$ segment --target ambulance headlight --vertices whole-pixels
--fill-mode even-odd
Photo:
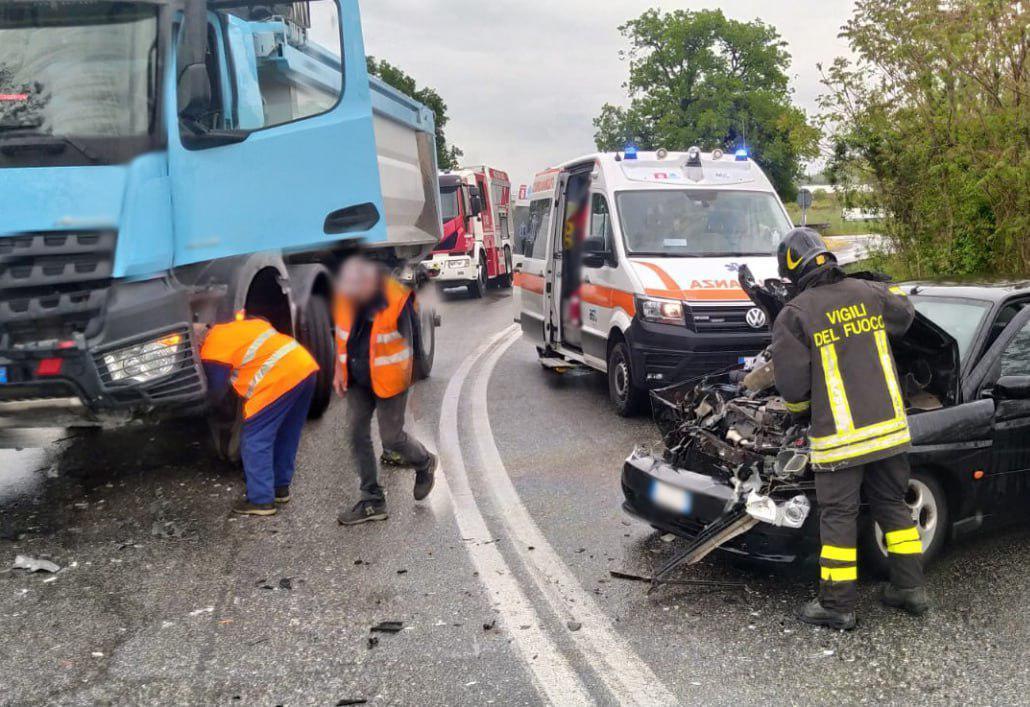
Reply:
[[[144,383],[170,374],[175,370],[180,360],[179,354],[183,350],[186,339],[177,333],[161,339],[116,350],[103,356],[103,363],[107,373],[107,381],[112,383],[131,382]]]
[[[679,301],[646,297],[637,297],[637,309],[642,319],[648,322],[681,325],[685,325],[684,305]]]

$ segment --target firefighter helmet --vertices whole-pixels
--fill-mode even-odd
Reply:
[[[830,262],[836,262],[835,256],[830,252],[817,232],[807,227],[800,227],[792,230],[785,236],[778,249],[778,265],[781,278],[790,280],[796,284],[801,277],[812,269]]]

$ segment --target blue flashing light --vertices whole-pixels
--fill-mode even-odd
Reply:
[[[624,159],[631,160],[636,160],[638,157],[638,150],[636,146],[632,145],[627,145],[624,150]]]
[[[749,153],[747,148],[741,148],[735,151],[735,159],[738,161],[746,161],[749,157]]]

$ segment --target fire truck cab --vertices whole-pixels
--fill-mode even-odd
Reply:
[[[488,285],[510,287],[512,282],[512,248],[510,204],[510,180],[505,172],[484,166],[476,166],[440,173],[439,180],[442,207],[443,237],[425,263],[431,277],[445,287],[466,286],[472,298],[482,297]]]

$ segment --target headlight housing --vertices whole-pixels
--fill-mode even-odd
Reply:
[[[647,322],[680,325],[686,325],[684,304],[680,301],[647,297],[637,297],[637,309],[641,318]]]
[[[145,383],[169,375],[178,368],[180,361],[180,354],[188,344],[186,338],[180,334],[172,334],[156,340],[115,350],[103,356],[103,362],[112,383],[127,382]]]

